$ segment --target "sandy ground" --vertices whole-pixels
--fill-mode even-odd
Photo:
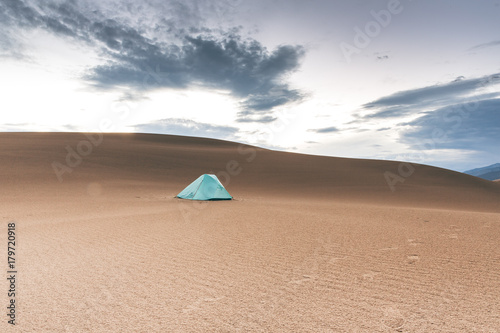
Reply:
[[[222,141],[169,136],[141,135],[105,135],[101,143],[94,135],[95,144],[82,134],[49,133],[45,134],[1,133],[0,140],[1,221],[0,240],[6,273],[7,224],[15,220],[17,242],[16,327],[7,324],[6,314],[0,322],[0,331],[39,332],[500,332],[500,184],[443,169],[392,162],[319,157],[269,151]],[[191,202],[173,197],[202,173],[216,173],[236,200],[222,202]],[[58,179],[52,165],[56,162],[66,166],[67,147],[87,154]],[[0,302],[8,306],[8,285],[5,281]],[[399,180],[389,187],[386,175]]]

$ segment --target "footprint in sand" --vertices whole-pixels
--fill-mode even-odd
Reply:
[[[408,245],[413,246],[417,246],[422,244],[422,242],[415,239],[407,239]]]
[[[309,275],[303,275],[303,278],[301,279],[293,280],[289,281],[289,283],[294,284],[302,284],[304,282],[310,281],[312,277]]]
[[[407,256],[408,260],[408,263],[413,264],[419,260],[420,260],[419,255],[413,254]]]
[[[362,276],[364,280],[368,280],[373,281],[374,277],[380,274],[380,272],[371,271],[368,273],[366,273],[362,275]]]
[[[68,325],[65,325],[64,330],[65,333],[70,333],[77,332],[77,330],[76,330],[72,327]]]
[[[346,257],[332,257],[334,258],[330,258],[329,263],[332,264],[336,263],[341,260],[348,258]]]
[[[399,247],[395,246],[392,247],[390,247],[378,249],[381,251],[389,251],[398,250]]]
[[[405,323],[405,319],[401,313],[397,308],[389,306],[383,310],[383,316],[381,320],[383,325],[389,328],[394,329],[398,331],[402,331],[402,328]]]
[[[451,239],[458,239],[458,232],[462,230],[461,228],[455,225],[451,225],[449,226],[449,230],[451,233],[447,236]]]
[[[203,306],[204,303],[211,303],[216,302],[226,297],[224,296],[220,297],[216,297],[212,298],[213,297],[207,297],[199,299],[192,304],[183,309],[183,313],[188,313],[194,311],[200,310]]]

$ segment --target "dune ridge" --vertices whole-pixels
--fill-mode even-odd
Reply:
[[[331,200],[383,203],[387,204],[459,209],[500,211],[499,201],[500,189],[496,184],[486,180],[445,169],[403,162],[326,157],[273,151],[221,140],[149,134],[105,134],[102,143],[94,147],[88,156],[82,156],[81,164],[62,174],[59,188],[78,182],[104,179],[110,182],[147,181],[163,184],[167,194],[174,196],[188,183],[204,173],[215,173],[234,195],[245,197],[247,192],[251,197],[256,192],[269,194],[277,193],[281,196],[302,197]],[[79,142],[88,142],[88,138],[82,133],[3,133],[0,138],[6,148],[2,155],[2,167],[11,177],[17,173],[16,182],[33,182],[46,184],[59,183],[51,163],[57,162],[66,165],[65,160],[68,154],[66,147],[75,153]],[[13,152],[16,158],[9,158],[9,152]]]

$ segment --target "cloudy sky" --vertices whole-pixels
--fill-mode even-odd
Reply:
[[[208,137],[248,143],[274,149],[333,156],[403,160],[439,166],[461,171],[500,162],[500,0],[205,0],[116,0],[54,1],[0,0],[0,105],[2,112],[0,131],[65,131],[146,132]]]

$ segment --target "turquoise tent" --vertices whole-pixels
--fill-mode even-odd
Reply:
[[[185,189],[179,193],[176,197],[184,199],[195,200],[231,200],[232,197],[223,186],[218,179],[216,175],[208,174],[202,175],[189,185]]]

